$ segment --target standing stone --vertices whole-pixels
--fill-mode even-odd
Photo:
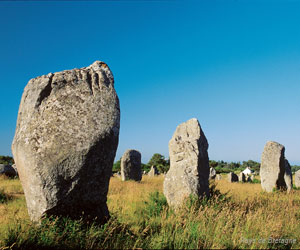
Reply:
[[[248,174],[246,177],[246,182],[253,182],[254,178],[254,176],[252,175],[249,176]]]
[[[296,173],[295,171],[295,184],[296,188],[300,188],[300,171],[299,169]]]
[[[246,182],[246,175],[242,172],[241,172],[238,177],[240,183],[241,182]]]
[[[274,188],[281,189],[286,189],[286,185],[284,177],[286,168],[285,160],[284,155],[285,150],[284,146],[276,142],[268,141],[265,146],[262,154],[260,171],[261,183],[262,189],[268,192],[272,192]]]
[[[121,171],[122,181],[130,180],[141,181],[142,177],[141,160],[141,154],[139,151],[135,150],[127,150],[123,155],[121,161]]]
[[[216,180],[221,180],[222,178],[221,174],[217,174],[216,176]]]
[[[170,207],[178,208],[189,195],[194,195],[200,197],[206,196],[209,197],[209,184],[208,180],[209,176],[209,161],[207,149],[208,149],[208,143],[197,119],[193,118],[184,123],[180,124],[177,128],[172,138],[169,142],[170,168],[164,180],[164,194]]]
[[[228,175],[228,181],[231,182],[238,182],[239,180],[238,176],[234,173],[232,172],[231,171]]]
[[[13,164],[12,167],[15,171],[16,172],[16,176],[18,176],[18,172],[17,169],[16,164]]]
[[[13,177],[17,176],[17,173],[14,168],[10,165],[0,164],[0,175],[4,175],[9,177]]]
[[[216,170],[212,167],[210,167],[209,179],[215,179],[216,177]]]
[[[289,193],[292,190],[293,186],[291,167],[288,161],[288,160],[285,159],[285,169],[284,178],[287,190]]]
[[[76,219],[83,215],[87,219],[97,217],[99,222],[105,221],[110,216],[106,205],[109,181],[112,171],[112,167],[118,143],[120,120],[120,112],[119,101],[114,88],[114,78],[108,66],[104,62],[96,61],[90,66],[79,69],[68,70],[35,78],[30,80],[24,90],[19,109],[16,131],[12,146],[12,150],[24,191],[30,217],[34,221],[39,221],[42,215],[66,215]]]
[[[157,170],[156,166],[152,166],[148,174],[148,176],[153,177],[159,174],[158,169]]]

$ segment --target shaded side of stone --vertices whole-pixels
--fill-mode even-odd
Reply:
[[[227,177],[229,182],[238,182],[239,180],[238,176],[234,173],[232,172],[231,171],[228,175],[228,177]]]

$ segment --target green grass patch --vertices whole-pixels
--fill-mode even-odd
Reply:
[[[5,203],[9,200],[12,198],[8,195],[2,190],[0,190],[0,203]]]

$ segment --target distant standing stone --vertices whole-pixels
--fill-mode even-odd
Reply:
[[[13,164],[12,167],[15,171],[16,172],[16,176],[18,176],[18,173],[16,164]]]
[[[276,142],[270,141],[265,144],[264,150],[262,154],[260,171],[261,183],[262,189],[268,192],[272,192],[274,188],[281,189],[285,189],[287,188],[284,177],[286,169],[286,166],[284,154],[285,150],[284,146]]]
[[[194,195],[200,197],[209,196],[209,172],[208,143],[197,119],[193,118],[179,125],[169,142],[170,168],[165,177],[163,190],[170,207],[178,208],[189,195]]]
[[[295,184],[296,188],[300,188],[300,171],[299,169],[296,173],[295,171]]]
[[[0,175],[4,175],[9,177],[13,177],[17,176],[17,173],[14,168],[10,165],[0,164]]]
[[[241,182],[246,182],[246,175],[242,172],[241,172],[238,177],[240,183]]]
[[[148,174],[148,176],[153,177],[158,175],[159,174],[158,170],[156,166],[152,166]]]
[[[43,215],[66,216],[73,218],[87,217],[85,219],[96,218],[100,222],[107,220],[109,214],[106,202],[109,183],[112,171],[112,167],[118,143],[120,120],[120,110],[118,97],[114,88],[114,79],[109,67],[103,62],[97,61],[87,67],[48,74],[30,80],[24,90],[20,104],[15,135],[12,146],[12,150],[25,195],[29,214],[33,221],[39,221]]]
[[[247,175],[246,178],[246,182],[253,182],[254,179],[254,175],[249,175],[251,176]]]
[[[142,178],[141,159],[141,154],[139,151],[135,150],[127,150],[123,155],[121,161],[121,171],[122,181],[131,180],[140,181]]]
[[[284,178],[287,190],[289,193],[292,190],[293,186],[293,180],[292,176],[291,167],[288,161],[288,160],[285,159],[285,171]]]
[[[234,173],[232,172],[231,171],[228,175],[228,181],[231,182],[238,182],[239,180],[238,176]]]
[[[216,177],[216,170],[212,167],[210,167],[210,170],[209,179],[215,179]]]

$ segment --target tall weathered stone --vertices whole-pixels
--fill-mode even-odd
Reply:
[[[299,170],[295,172],[295,184],[296,188],[300,188],[300,170]]]
[[[16,130],[12,146],[12,150],[24,191],[30,217],[34,221],[38,221],[43,214],[52,215],[67,215],[74,218],[82,216],[95,217],[100,221],[106,219],[109,215],[106,203],[109,181],[111,175],[113,162],[117,148],[120,122],[120,112],[119,101],[114,88],[114,78],[108,66],[104,62],[96,61],[90,66],[79,69],[68,70],[31,79],[25,88],[20,104]]]
[[[236,174],[232,172],[231,172],[229,173],[228,173],[227,177],[229,182],[238,182],[239,180],[238,176]]]
[[[286,189],[286,185],[284,177],[286,168],[285,160],[284,155],[285,150],[284,146],[276,142],[270,141],[265,144],[264,150],[262,154],[260,172],[261,181],[261,185],[264,190],[268,192],[272,192],[274,188],[281,189]]]
[[[156,166],[151,166],[151,168],[148,174],[148,176],[153,177],[159,174],[159,172]]]
[[[288,193],[289,192],[292,190],[293,186],[293,180],[292,176],[291,167],[288,161],[288,160],[285,159],[285,168],[284,179]]]
[[[140,181],[142,178],[141,159],[141,154],[139,151],[135,150],[127,150],[123,155],[121,161],[121,171],[122,181],[131,180]]]
[[[179,207],[189,195],[194,195],[200,197],[209,196],[209,184],[208,180],[209,176],[209,161],[207,149],[208,149],[208,143],[197,119],[193,118],[179,125],[169,143],[170,164],[170,168],[165,177],[164,184],[164,193],[167,199],[169,205],[175,208]]]

